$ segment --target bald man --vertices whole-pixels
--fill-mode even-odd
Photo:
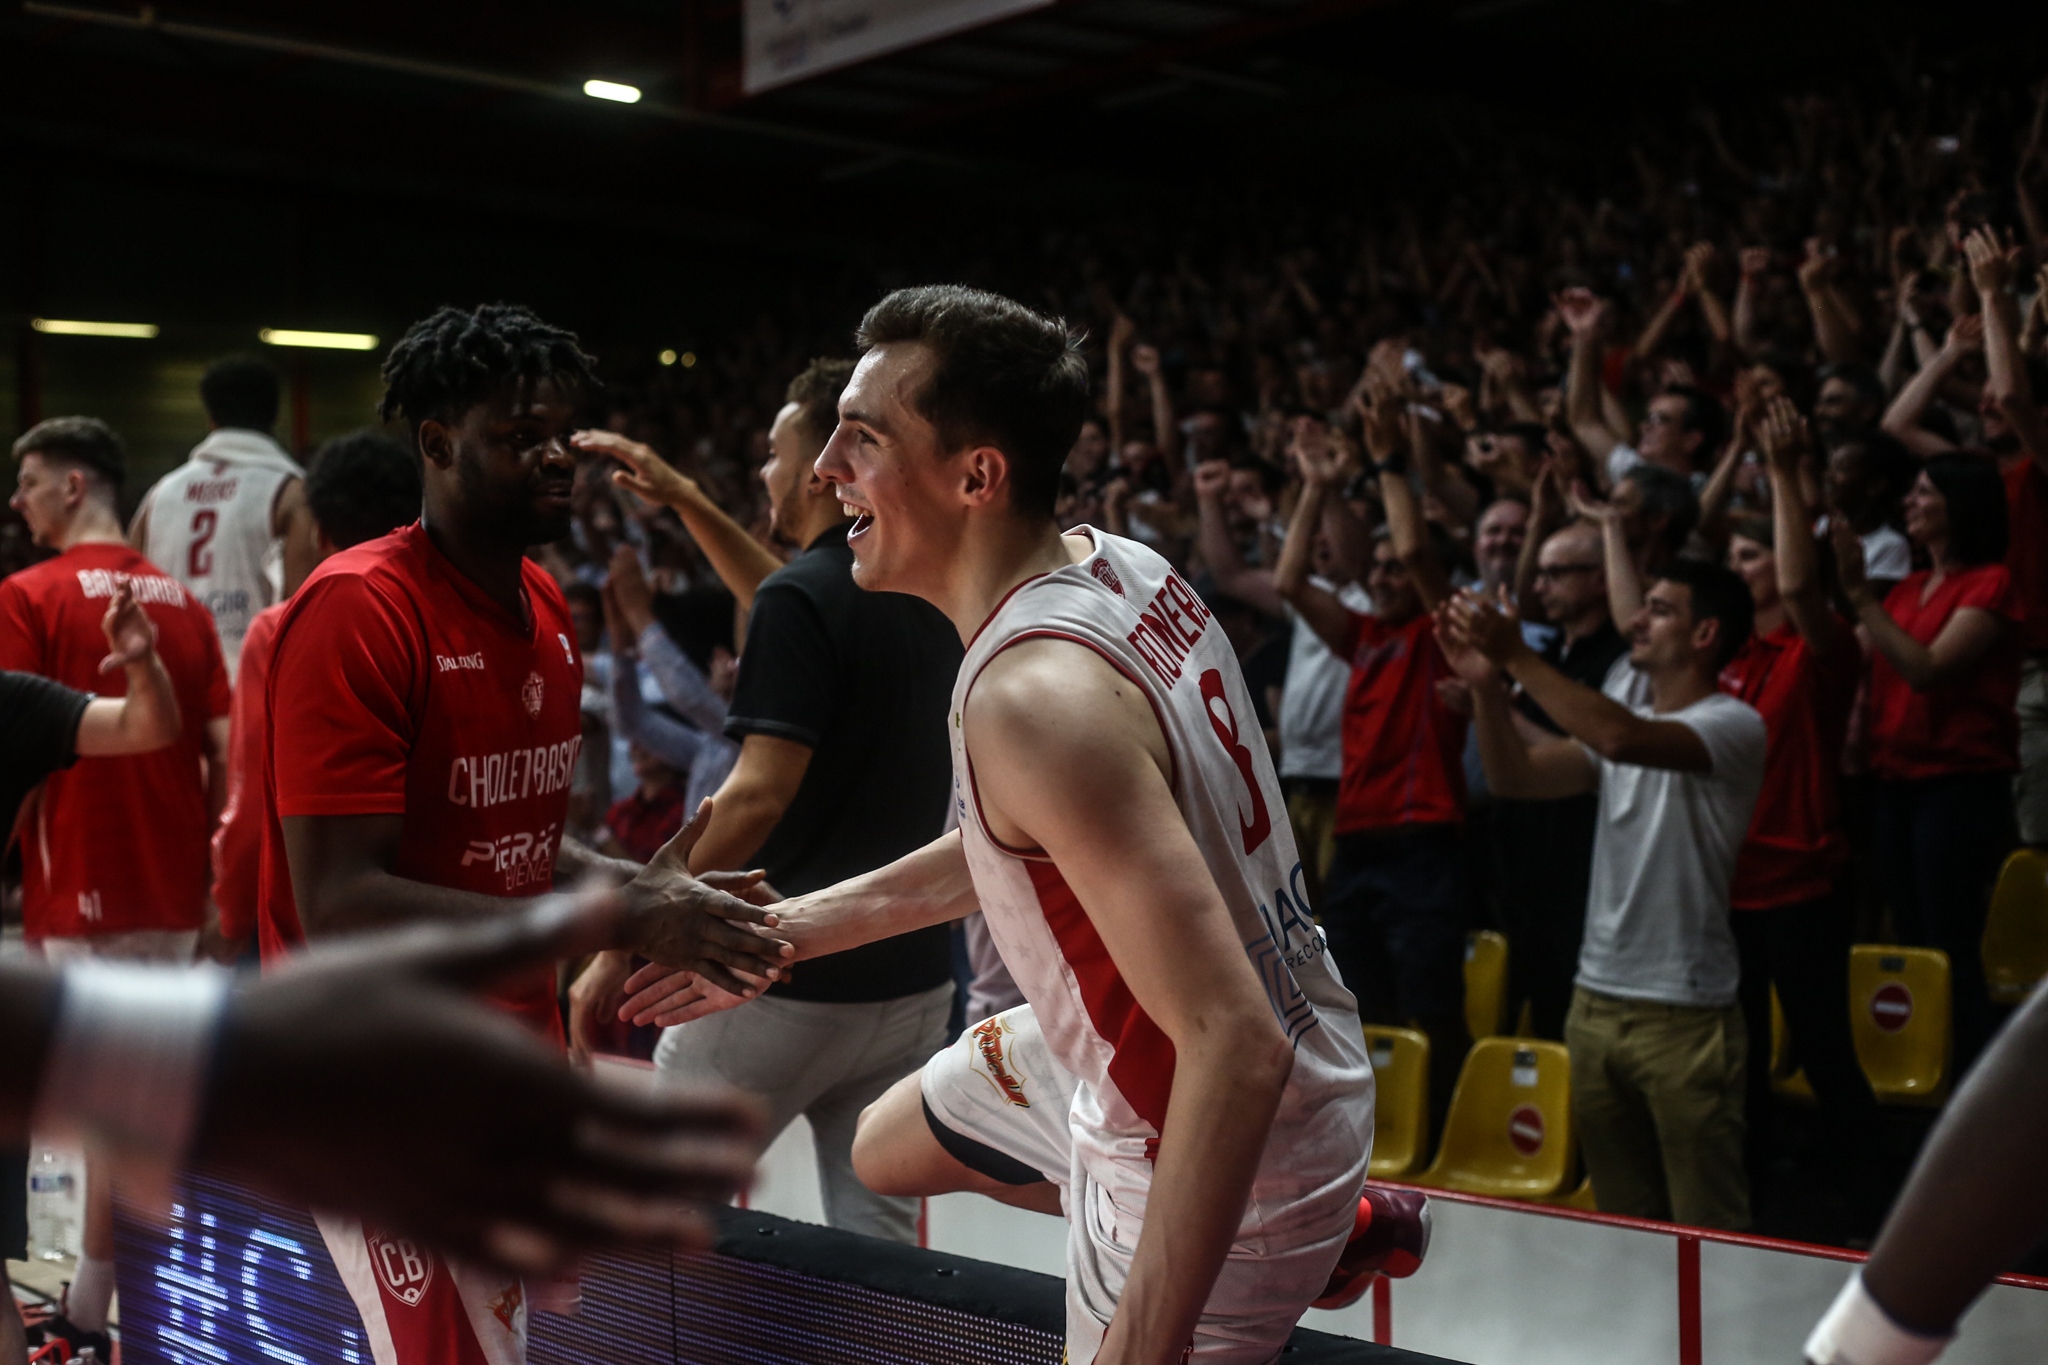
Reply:
[[[1528,1002],[1537,1036],[1560,1041],[1578,964],[1597,811],[1597,797],[1581,795],[1552,800],[1498,800],[1491,818],[1494,870],[1511,945],[1511,1018]],[[1611,620],[1600,528],[1581,520],[1552,533],[1539,549],[1534,589],[1555,632],[1541,651],[1543,659],[1577,682],[1598,690],[1628,645]],[[1522,719],[1551,737],[1564,733],[1525,695],[1516,701]]]

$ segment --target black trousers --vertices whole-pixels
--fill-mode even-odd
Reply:
[[[1751,1042],[1746,1084],[1748,1117],[1745,1155],[1752,1191],[1758,1191],[1771,1156],[1770,991],[1775,983],[1785,1017],[1789,1046],[1811,1085],[1829,1143],[1843,1158],[1850,1192],[1857,1193],[1874,1178],[1878,1105],[1853,1051],[1848,1002],[1848,951],[1852,939],[1854,904],[1847,891],[1841,889],[1820,899],[1764,910],[1731,912],[1740,958],[1739,1001]]]
[[[1878,869],[1899,936],[1908,944],[1941,949],[1950,958],[1954,1004],[1954,1075],[1959,1082],[1990,1038],[2001,1012],[1990,1001],[1980,954],[1990,897],[2003,861],[2018,844],[2010,772],[1956,775],[1907,781],[1883,780],[1876,785],[1874,836]]]
[[[1523,1001],[1528,1003],[1536,1036],[1562,1042],[1565,1018],[1572,1000],[1583,933],[1598,810],[1597,797],[1586,795],[1546,801],[1497,799],[1489,811],[1488,829],[1502,924],[1509,941],[1510,1023],[1518,1016]]]
[[[1433,1132],[1438,1133],[1471,1039],[1464,1018],[1464,927],[1467,895],[1463,839],[1458,827],[1439,824],[1406,826],[1337,836],[1335,853],[1325,880],[1322,923],[1331,953],[1348,987],[1357,995],[1364,1021],[1422,1028],[1431,1041],[1430,1098]]]

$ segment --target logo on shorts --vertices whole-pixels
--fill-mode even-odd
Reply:
[[[521,693],[525,708],[530,716],[537,718],[542,708],[544,695],[544,683],[538,672],[530,672],[522,687]]]
[[[1018,1107],[1031,1107],[1021,1078],[1012,1073],[1006,1061],[1003,1044],[1004,1025],[999,1018],[991,1018],[974,1027],[973,1034],[976,1049],[986,1068],[990,1077],[1007,1102]]]
[[[1090,563],[1090,573],[1119,596],[1125,596],[1125,591],[1116,572],[1106,559],[1098,557]]]
[[[379,1233],[366,1233],[366,1241],[374,1270],[384,1290],[406,1307],[417,1307],[433,1280],[435,1264],[432,1254],[411,1240],[402,1238],[389,1238]]]

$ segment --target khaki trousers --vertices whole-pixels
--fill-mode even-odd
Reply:
[[[1734,1231],[1750,1227],[1750,1207],[1744,1160],[1744,1093],[1747,1041],[1738,1005],[1712,1009],[1616,999],[1577,987],[1563,1030],[1570,1054],[1573,1116],[1584,1161],[1601,1211]]]

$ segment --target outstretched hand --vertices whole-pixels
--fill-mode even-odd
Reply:
[[[443,922],[325,942],[236,995],[225,1018],[194,1156],[284,1198],[346,1212],[474,1262],[525,1274],[555,1270],[591,1251],[620,1243],[695,1248],[709,1243],[710,1226],[693,1205],[724,1201],[747,1181],[761,1145],[760,1118],[745,1101],[727,1092],[629,1089],[573,1071],[556,1052],[509,1018],[470,1000],[466,990],[607,943],[619,931],[619,898],[602,895],[549,898],[522,914],[462,924]]]
[[[780,919],[773,913],[688,872],[688,856],[711,821],[714,803],[707,797],[689,821],[620,892],[628,910],[619,946],[628,947],[657,963],[694,972],[735,996],[751,998],[768,982],[778,978],[796,947],[772,931]]]
[[[680,473],[649,446],[608,430],[586,429],[575,432],[570,441],[579,450],[616,459],[626,467],[613,472],[612,479],[617,485],[654,503],[673,506],[699,493],[695,481]]]

